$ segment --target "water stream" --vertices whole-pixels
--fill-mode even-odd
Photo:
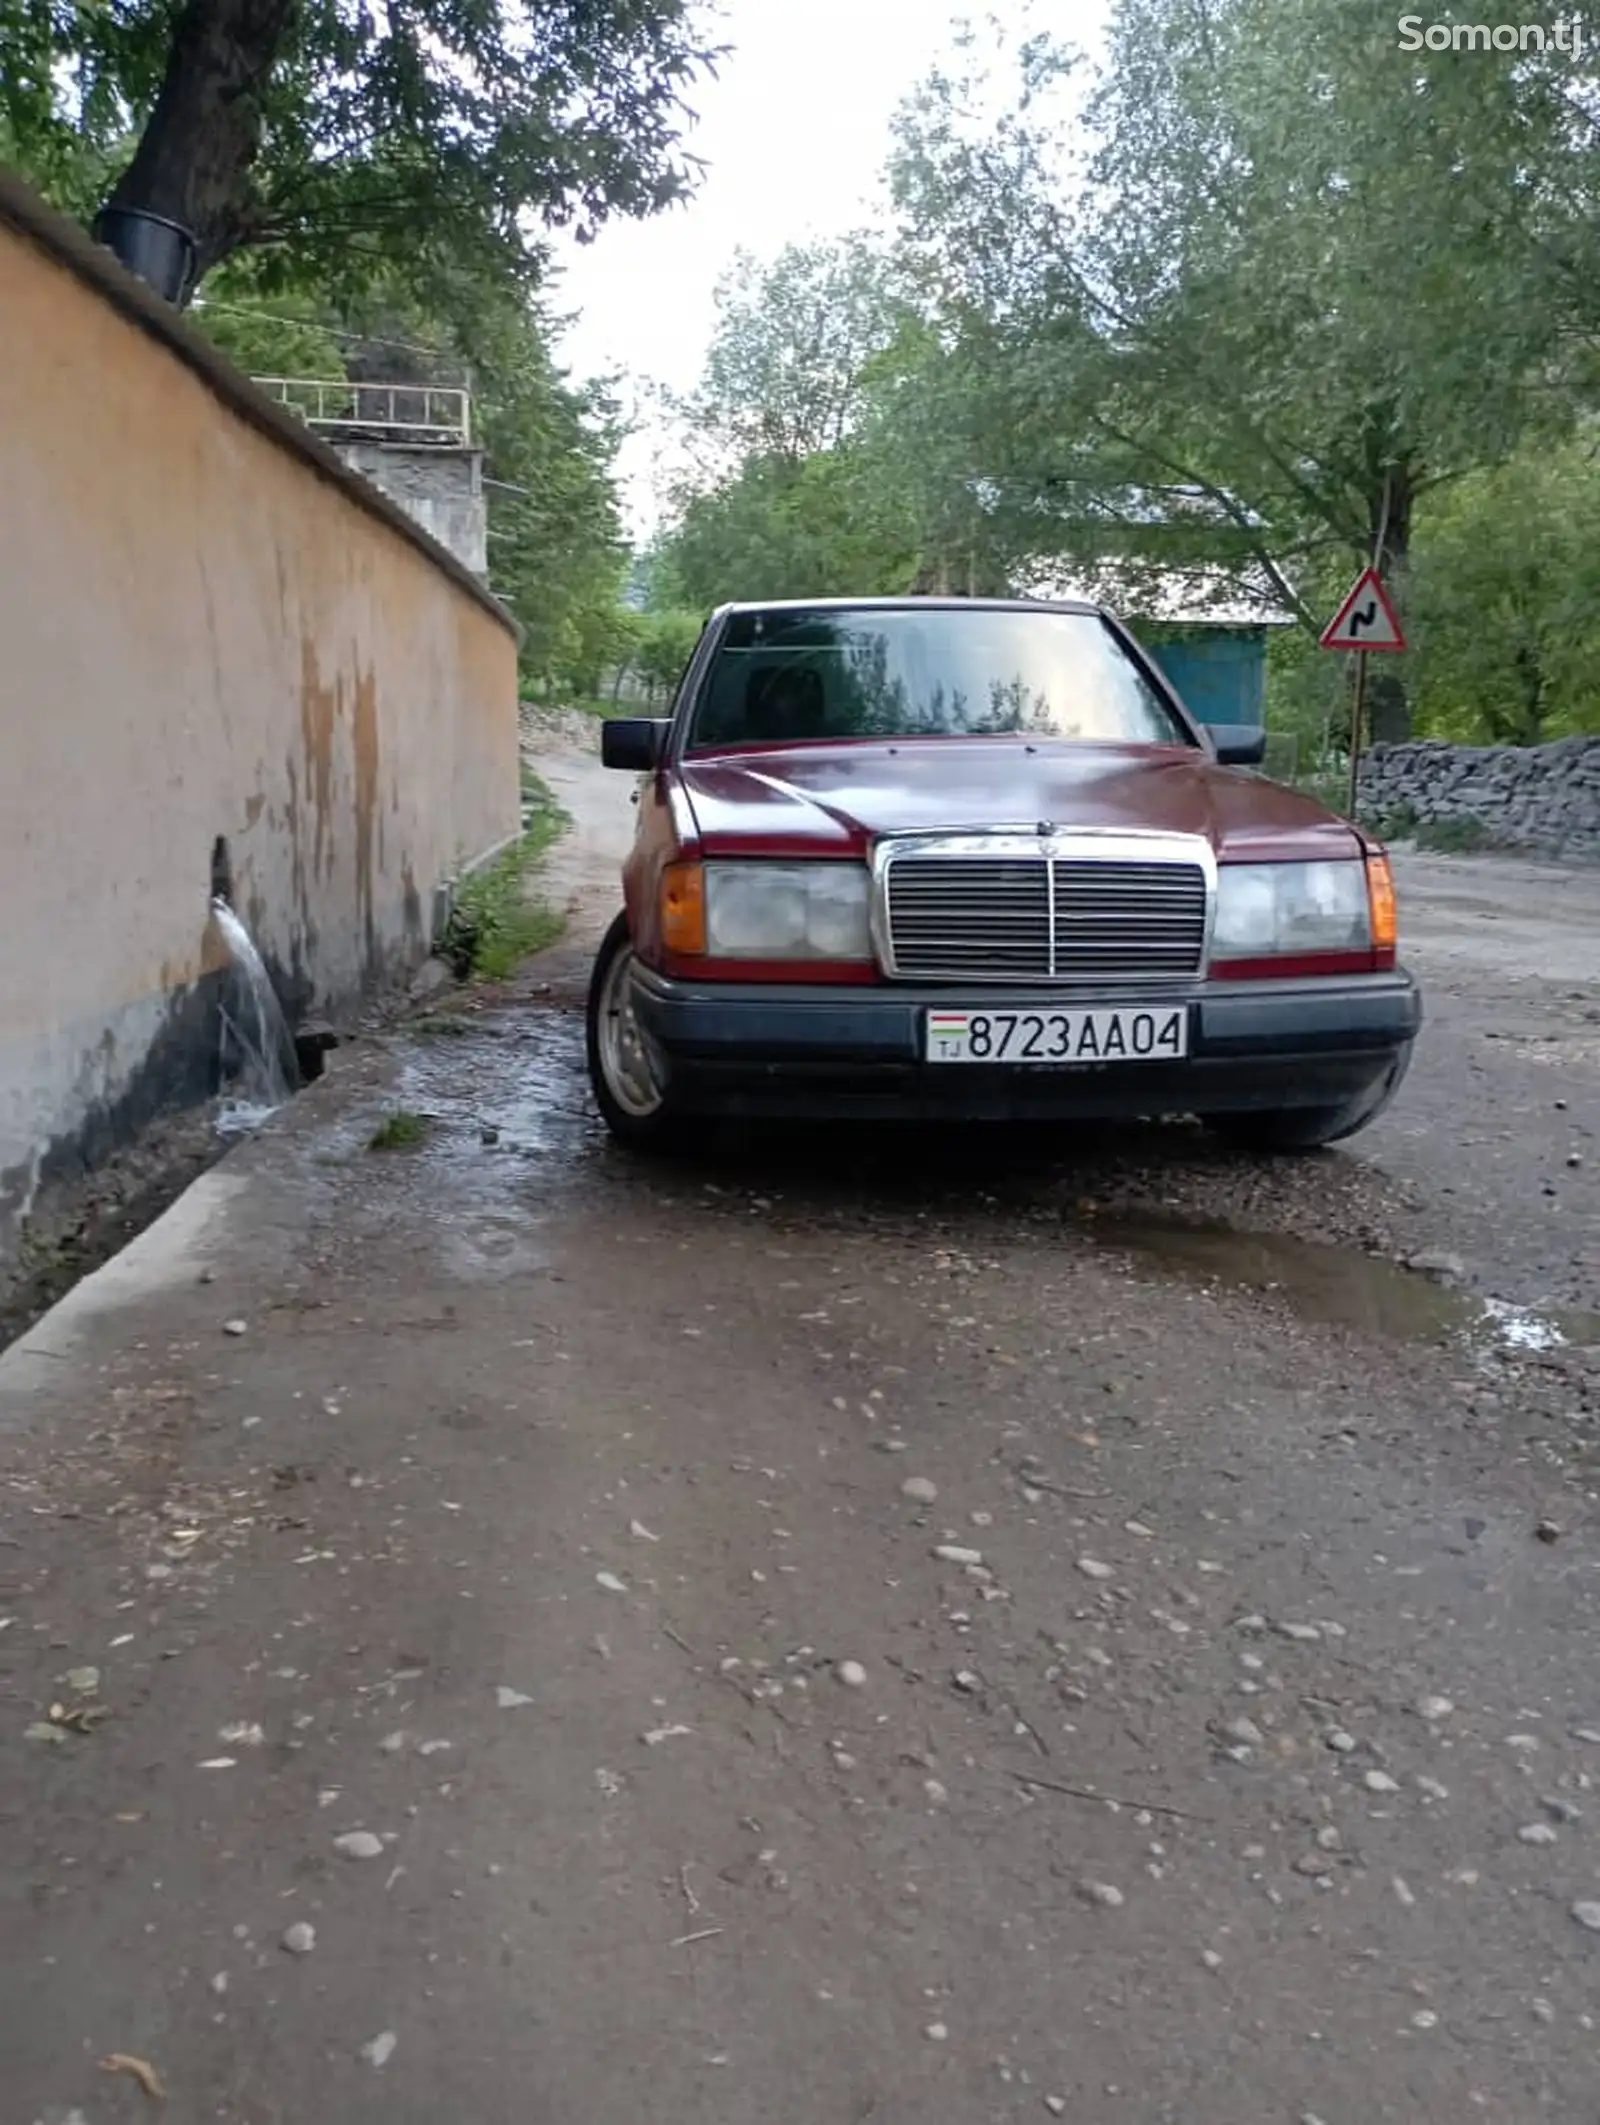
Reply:
[[[264,961],[246,926],[225,899],[218,897],[212,901],[212,914],[229,953],[231,976],[221,1011],[221,1060],[223,1080],[231,1088],[217,1119],[219,1133],[232,1136],[253,1130],[290,1098],[300,1079],[292,1036]]]

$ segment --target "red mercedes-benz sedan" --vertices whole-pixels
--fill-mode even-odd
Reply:
[[[1382,848],[1310,799],[1244,771],[1262,758],[1260,731],[1206,731],[1116,619],[1088,604],[885,598],[730,605],[710,619],[668,719],[612,719],[602,730],[605,763],[641,775],[636,839],[623,873],[625,905],[599,952],[589,995],[588,1051],[594,1093],[613,1132],[643,1144],[692,1116],[1039,1119],[1195,1114],[1240,1143],[1268,1150],[1307,1150],[1353,1134],[1383,1109],[1404,1076],[1422,1014],[1416,985],[1397,965],[1395,892]]]

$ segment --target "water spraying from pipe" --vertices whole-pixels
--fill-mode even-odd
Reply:
[[[219,1133],[230,1135],[252,1131],[288,1100],[300,1081],[294,1043],[267,968],[250,933],[226,899],[219,896],[212,899],[212,913],[228,951],[232,972],[228,997],[221,1007],[222,1075],[233,1089],[218,1118]]]

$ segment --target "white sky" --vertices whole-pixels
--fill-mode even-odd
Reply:
[[[770,256],[789,242],[836,235],[883,218],[879,181],[889,150],[889,123],[898,104],[949,48],[952,19],[988,15],[1052,30],[1085,51],[1097,51],[1109,0],[973,0],[964,8],[948,0],[724,0],[716,41],[732,46],[716,80],[696,92],[699,121],[687,145],[710,166],[690,204],[647,222],[613,224],[587,249],[564,243],[554,307],[579,316],[562,341],[561,356],[580,376],[619,371],[684,392],[697,382],[713,325],[715,284],[739,247]],[[652,487],[663,438],[645,429],[626,444],[618,468],[633,532],[642,533],[655,515]]]

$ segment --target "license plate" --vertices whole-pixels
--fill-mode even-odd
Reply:
[[[930,1010],[926,1015],[925,1060],[934,1063],[1070,1066],[1181,1060],[1188,1054],[1189,1013],[1182,1005],[1155,1007],[1103,1007],[1030,1011],[1002,1010]]]

